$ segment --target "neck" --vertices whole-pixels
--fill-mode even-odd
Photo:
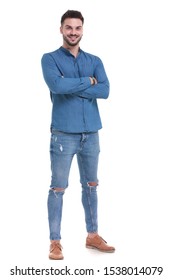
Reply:
[[[77,57],[79,50],[79,45],[73,46],[68,45],[64,43],[63,46],[64,48],[68,49],[73,56]]]

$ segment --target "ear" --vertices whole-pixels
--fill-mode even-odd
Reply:
[[[60,33],[62,34],[63,33],[62,30],[62,25],[60,28]]]

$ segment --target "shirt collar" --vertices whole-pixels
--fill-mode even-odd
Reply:
[[[62,51],[66,54],[70,56],[73,56],[68,49],[67,49],[62,46],[60,48],[61,52]],[[79,57],[79,53],[80,54],[82,50],[81,50],[79,46],[79,50],[78,55]]]

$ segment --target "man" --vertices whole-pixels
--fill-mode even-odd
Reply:
[[[86,241],[86,247],[99,250],[103,252],[114,252],[115,248],[108,245],[98,234],[97,207],[97,189],[98,183],[97,172],[99,151],[100,153],[98,130],[102,128],[101,121],[97,104],[97,98],[101,98],[106,99],[109,94],[109,82],[104,69],[102,61],[97,57],[81,50],[79,46],[80,41],[83,35],[83,27],[84,19],[82,15],[79,11],[69,10],[61,17],[61,23],[60,32],[63,38],[63,44],[59,49],[49,53],[44,54],[42,58],[42,68],[44,79],[50,91],[52,103],[51,140],[50,147],[51,169],[52,174],[51,183],[48,198],[48,214],[50,234],[50,249],[49,258],[58,260],[63,259],[62,248],[60,243],[61,237],[61,222],[63,201],[63,197],[65,190],[68,186],[69,173],[73,157],[76,154],[80,173],[80,180],[82,187],[82,203],[84,208],[86,227],[88,234]]]

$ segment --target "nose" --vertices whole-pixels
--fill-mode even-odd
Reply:
[[[75,29],[72,29],[71,31],[71,35],[76,35],[76,33]]]

